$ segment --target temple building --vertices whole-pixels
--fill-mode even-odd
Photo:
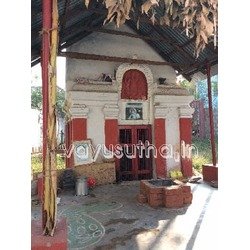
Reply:
[[[95,54],[96,58],[86,59],[66,57],[66,97],[69,110],[68,122],[66,126],[66,143],[68,147],[76,142],[89,140],[94,149],[99,145],[104,145],[113,152],[116,145],[120,153],[126,150],[131,154],[136,150],[137,154],[134,158],[125,154],[121,157],[114,157],[114,159],[106,159],[102,152],[92,161],[91,165],[106,163],[111,164],[115,171],[117,180],[133,180],[155,178],[167,178],[171,169],[180,169],[185,176],[192,176],[192,160],[186,155],[182,156],[182,146],[191,145],[192,127],[192,120],[193,109],[189,106],[193,99],[186,90],[179,86],[176,82],[177,73],[172,66],[164,64],[165,60],[150,46],[144,40],[96,32],[92,32],[90,35],[67,48],[66,53],[71,52],[71,55],[79,53],[88,55],[90,53]],[[146,155],[146,148],[142,150],[142,157],[138,157],[139,148],[134,150],[133,145],[141,144],[151,146],[151,154]],[[72,155],[67,161],[68,168],[79,165]],[[119,30],[127,33],[136,34],[130,27],[124,25]],[[122,58],[137,59],[139,63],[122,62]],[[121,58],[120,62],[112,60],[113,56]],[[113,25],[109,24],[109,30],[117,30]],[[149,63],[158,61],[158,65]]]

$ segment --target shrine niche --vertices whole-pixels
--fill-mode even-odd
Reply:
[[[147,100],[148,96],[148,90],[147,81],[145,75],[140,71],[136,69],[131,69],[127,71],[126,71],[123,76],[122,82],[121,99],[138,100]]]

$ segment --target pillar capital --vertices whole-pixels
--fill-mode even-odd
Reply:
[[[70,109],[71,118],[88,118],[88,115],[90,111],[89,107],[87,105],[83,104],[74,103]]]
[[[182,118],[192,118],[192,116],[194,112],[194,108],[193,108],[188,105],[182,105],[184,106],[180,106],[179,109],[179,117]]]
[[[103,108],[103,111],[105,119],[118,119],[119,112],[119,108],[117,104],[105,104]]]

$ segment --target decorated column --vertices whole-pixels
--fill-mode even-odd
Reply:
[[[86,105],[73,105],[70,111],[71,116],[70,119],[66,125],[66,144],[67,154],[66,167],[70,168],[74,166],[74,162],[73,158],[72,149],[74,141],[79,141],[87,139],[87,120],[89,109]]]
[[[109,104],[111,105],[105,105],[103,109],[104,116],[105,120],[104,128],[105,134],[105,146],[108,148],[106,149],[111,149],[111,146],[115,146],[118,142],[118,119],[119,109],[118,105],[114,104]]]
[[[179,123],[180,132],[181,162],[181,166],[182,172],[185,177],[191,177],[193,173],[192,170],[192,157],[191,153],[192,135],[192,115],[194,111],[189,105],[184,105],[186,106],[181,106],[179,109],[180,114]]]
[[[166,158],[162,157],[165,152],[161,152],[162,146],[167,144],[166,143],[166,108],[159,106],[155,106],[155,110],[154,129],[154,144],[157,150],[157,156],[155,159],[155,163],[156,167],[155,169],[156,177],[159,178],[166,178],[167,172],[167,163]]]

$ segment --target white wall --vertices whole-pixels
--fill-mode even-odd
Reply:
[[[164,62],[164,59],[155,52],[147,43],[140,39],[108,34],[93,32],[93,33],[67,49],[67,51],[111,56],[132,58],[135,53],[138,59],[143,59],[155,61],[160,61]],[[105,62],[89,60],[84,60],[70,59],[68,58],[66,62],[67,67],[66,72],[66,87],[69,91],[72,87],[72,82],[77,77],[84,77],[92,79],[96,79],[103,73],[114,75],[114,70],[122,63],[110,62]],[[167,83],[176,84],[176,74],[174,69],[169,66],[160,66],[150,65],[155,80],[161,77],[167,78]],[[135,32],[124,24],[119,30],[134,33],[135,35]],[[116,29],[113,24],[109,24],[104,28],[112,29]]]
[[[173,110],[171,116],[167,117],[166,120],[166,144],[170,144],[171,145],[173,149],[173,153],[180,150],[180,140],[179,121],[179,113],[177,108],[174,109]],[[167,159],[167,170],[170,171],[173,169],[178,168],[179,170],[180,166],[180,159],[177,158],[177,160],[174,158],[174,154],[172,158]]]

